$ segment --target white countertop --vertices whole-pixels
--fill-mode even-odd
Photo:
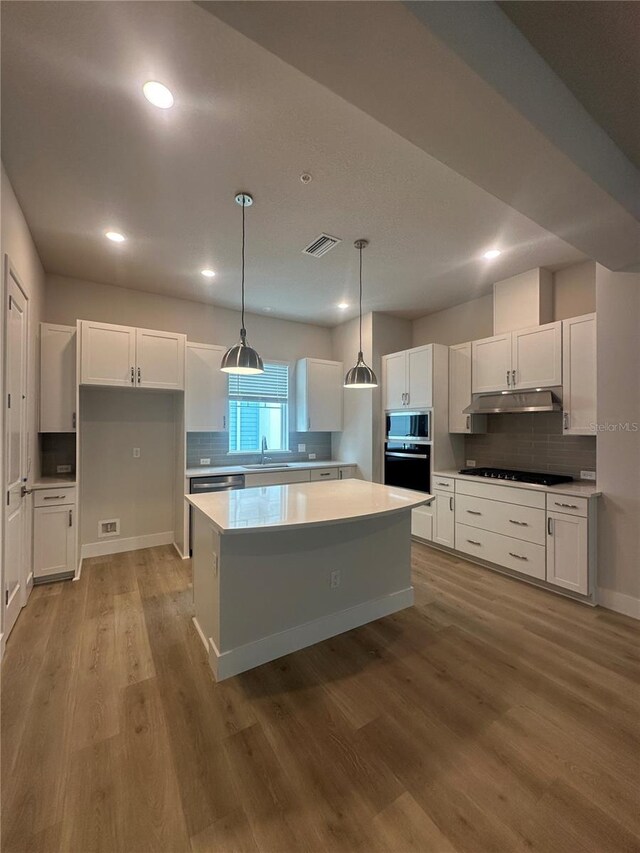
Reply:
[[[462,475],[456,470],[441,470],[433,473],[433,477],[441,476],[464,480],[523,489],[546,492],[553,494],[570,495],[587,498],[600,496],[602,494],[595,481],[580,480],[551,486],[538,485],[491,478],[487,478],[471,475]]]
[[[332,460],[310,460],[306,461],[287,462],[283,461],[282,465],[269,464],[265,466],[255,467],[243,465],[235,465],[206,467],[200,466],[187,469],[185,474],[186,478],[205,476],[233,474],[246,474],[266,472],[277,472],[292,469],[302,470],[318,468],[343,467],[354,466],[357,463]]]
[[[185,496],[188,502],[206,515],[220,532],[224,534],[263,530],[293,529],[315,525],[328,525],[404,511],[430,502],[434,496],[425,493],[358,480],[346,480],[269,486]]]
[[[60,475],[62,476],[41,477],[32,484],[30,488],[38,490],[49,488],[55,488],[72,487],[76,485],[75,477]]]

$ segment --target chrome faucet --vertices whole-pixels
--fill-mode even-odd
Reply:
[[[266,436],[262,436],[261,443],[261,465],[265,465],[265,453],[268,448]]]

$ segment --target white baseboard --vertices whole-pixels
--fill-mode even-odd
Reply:
[[[81,557],[77,567],[76,572],[74,576],[73,581],[79,581],[81,576],[82,569],[83,563],[83,558]]]
[[[90,557],[108,555],[173,543],[174,537],[174,531],[169,531],[160,533],[151,534],[134,537],[115,539],[111,539],[85,544],[81,546],[81,559],[85,559]]]
[[[184,554],[183,552],[178,545],[174,540],[172,543],[175,550],[179,556],[182,560],[189,559],[189,556]]]
[[[208,647],[210,664],[216,681],[220,681],[278,658],[411,606],[414,602],[414,589],[410,587],[387,595],[288,629],[253,642],[221,653],[211,637],[206,641],[203,633],[195,617],[193,621],[203,643]]]
[[[640,599],[632,596],[609,589],[598,587],[598,604],[603,607],[636,619],[640,619]]]

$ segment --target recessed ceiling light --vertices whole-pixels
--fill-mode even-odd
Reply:
[[[125,235],[119,232],[111,230],[105,232],[106,238],[113,242],[120,243],[124,242],[126,239]]]
[[[155,106],[162,109],[167,109],[173,106],[174,102],[173,94],[166,86],[159,82],[155,81],[148,81],[143,86],[143,92],[147,100]]]
[[[486,259],[494,259],[501,255],[501,251],[496,249],[492,249],[484,253],[483,257]]]
[[[201,270],[201,274],[206,278],[211,278],[215,277],[216,273],[214,270],[206,268]]]
[[[342,303],[338,303],[337,306],[339,309],[343,310],[349,307],[349,304],[344,302],[340,302]]]

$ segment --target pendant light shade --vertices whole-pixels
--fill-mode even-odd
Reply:
[[[242,207],[242,263],[241,286],[241,318],[240,342],[227,350],[222,359],[220,371],[232,374],[259,374],[264,372],[264,364],[258,352],[249,345],[246,339],[245,316],[245,208],[253,204],[253,197],[246,193],[238,193],[235,197],[235,202]]]
[[[374,388],[378,386],[377,378],[373,370],[364,362],[362,347],[362,251],[368,244],[368,240],[360,239],[353,244],[359,250],[359,350],[356,365],[347,372],[344,383],[344,387],[352,389],[363,388]]]

